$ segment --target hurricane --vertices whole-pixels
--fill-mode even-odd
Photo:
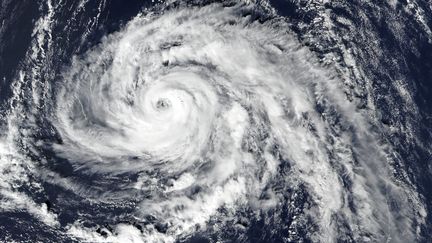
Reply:
[[[43,15],[35,21],[28,49],[13,75],[10,91],[1,108],[0,159],[0,216],[7,222],[13,222],[20,227],[29,227],[29,231],[20,233],[16,227],[2,225],[1,240],[19,242],[35,239],[45,242],[380,242],[426,242],[429,228],[428,201],[417,176],[405,156],[410,150],[393,141],[398,132],[405,134],[407,143],[420,144],[425,154],[431,154],[430,139],[422,143],[417,126],[421,112],[413,97],[415,93],[407,79],[396,79],[390,86],[403,101],[387,111],[379,106],[378,90],[373,82],[368,82],[368,69],[377,59],[363,59],[354,48],[343,49],[344,65],[334,48],[326,53],[320,52],[325,42],[315,38],[305,45],[308,35],[298,32],[302,25],[281,14],[271,1],[175,1],[147,3],[109,31],[100,31],[99,23],[110,17],[102,12],[111,3],[102,1],[91,9],[88,1],[75,2],[39,3]],[[391,120],[392,108],[404,114],[404,124],[397,124]],[[417,18],[428,36],[432,39],[425,22]],[[417,4],[417,16],[425,16]],[[84,13],[92,17],[87,22]]]

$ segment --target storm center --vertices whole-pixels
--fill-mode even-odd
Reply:
[[[170,108],[171,106],[171,104],[169,100],[164,98],[160,98],[157,102],[156,105],[156,109],[159,110],[165,110]]]

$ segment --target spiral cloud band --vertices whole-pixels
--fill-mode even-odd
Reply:
[[[54,89],[53,114],[48,117],[61,139],[49,145],[56,155],[66,161],[76,173],[89,178],[99,176],[103,179],[92,184],[46,172],[44,178],[94,202],[116,202],[135,201],[133,213],[136,222],[145,222],[139,230],[125,223],[117,224],[107,238],[96,235],[87,227],[79,222],[69,225],[67,233],[84,240],[97,241],[120,241],[134,238],[149,242],[171,242],[203,229],[220,218],[239,220],[238,212],[250,212],[257,217],[267,217],[266,212],[280,214],[294,202],[289,198],[297,196],[299,188],[305,189],[309,201],[293,216],[290,231],[292,236],[305,225],[315,225],[308,229],[310,240],[328,242],[349,238],[358,241],[383,241],[407,242],[413,240],[424,217],[424,209],[418,196],[407,183],[395,180],[391,171],[391,146],[386,144],[375,131],[369,115],[347,99],[332,65],[322,65],[307,48],[301,46],[282,19],[262,15],[255,4],[210,4],[203,7],[180,6],[137,16],[121,30],[104,38],[100,44],[81,56],[76,56],[57,81],[60,85]]]

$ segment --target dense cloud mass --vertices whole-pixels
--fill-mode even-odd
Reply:
[[[304,240],[319,242],[353,241],[360,242],[412,242],[418,240],[427,215],[423,200],[408,177],[401,179],[395,177],[396,149],[383,137],[373,115],[347,96],[338,66],[324,61],[308,48],[303,46],[285,19],[271,11],[269,5],[254,3],[211,3],[200,6],[192,4],[167,4],[143,11],[118,30],[103,37],[99,43],[73,57],[55,73],[45,76],[35,83],[35,72],[45,72],[49,67],[43,65],[30,69],[31,89],[27,90],[20,86],[28,77],[24,70],[18,74],[10,109],[5,117],[8,122],[0,146],[1,171],[6,176],[0,180],[0,208],[4,213],[19,209],[24,210],[58,235],[85,242],[173,242],[190,237],[197,233],[212,235],[229,226],[239,241],[247,241],[248,228],[261,221],[274,226],[273,234],[282,234],[281,241],[295,241],[302,233]],[[50,210],[50,203],[41,203],[19,186],[30,182],[42,195],[45,187],[57,187],[64,193],[58,200],[66,205],[68,213]],[[38,40],[49,49],[51,35],[48,20],[40,23],[42,31]],[[41,126],[49,132],[33,132]],[[81,203],[92,210],[79,209]],[[35,53],[44,57],[55,54]]]

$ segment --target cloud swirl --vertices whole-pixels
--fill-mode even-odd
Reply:
[[[340,228],[348,226],[349,236],[356,241],[412,241],[424,217],[424,210],[418,195],[408,186],[392,177],[390,155],[393,149],[379,137],[370,116],[348,100],[341,87],[341,81],[331,65],[323,65],[307,48],[302,47],[283,19],[260,14],[260,10],[255,4],[238,4],[229,6],[210,4],[203,7],[175,7],[137,16],[123,29],[104,38],[100,44],[81,56],[77,56],[62,74],[53,99],[54,114],[48,117],[61,138],[61,142],[50,144],[57,155],[67,161],[77,174],[102,177],[107,183],[88,186],[78,181],[63,183],[65,187],[96,202],[107,202],[132,198],[137,202],[133,215],[138,222],[147,222],[140,232],[130,226],[119,224],[108,240],[139,237],[147,242],[169,242],[206,228],[207,223],[220,213],[222,207],[226,217],[236,217],[237,210],[248,208],[255,212],[276,211],[290,206],[286,194],[293,188],[303,188],[309,196],[308,206],[292,221],[298,224],[307,219],[317,226],[309,234],[314,241],[331,242],[347,236]],[[97,237],[80,224],[69,226],[68,233],[83,239]],[[129,177],[122,185],[111,185],[109,177]],[[61,184],[62,179],[51,179],[51,183]]]

